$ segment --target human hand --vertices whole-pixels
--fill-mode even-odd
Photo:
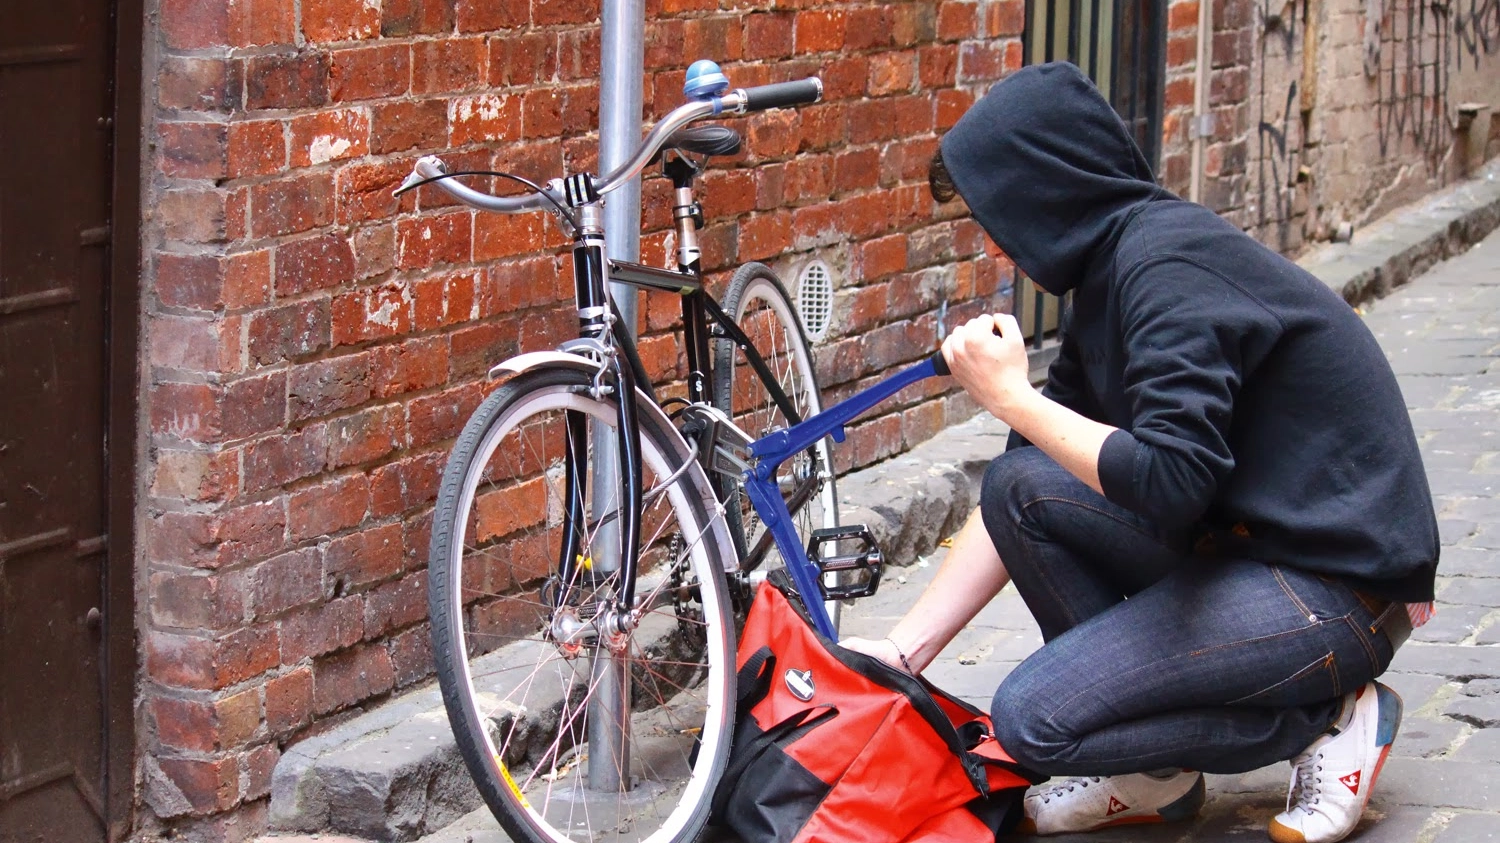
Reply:
[[[873,640],[856,637],[849,637],[839,641],[839,646],[874,658],[904,672],[912,673],[903,656],[902,652],[891,639],[887,638],[877,640]]]
[[[953,376],[984,408],[1003,421],[1009,423],[1008,412],[1017,398],[1032,392],[1029,376],[1029,363],[1020,326],[1011,314],[981,315],[956,328],[943,343],[942,351]]]

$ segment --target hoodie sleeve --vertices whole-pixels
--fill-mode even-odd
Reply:
[[[1235,464],[1228,440],[1236,397],[1251,361],[1258,358],[1257,349],[1267,348],[1281,328],[1279,321],[1255,300],[1219,276],[1181,259],[1141,265],[1119,286],[1118,307],[1125,360],[1122,388],[1131,414],[1131,429],[1117,430],[1106,439],[1099,458],[1099,475],[1104,494],[1111,500],[1147,516],[1168,527],[1183,527],[1199,521]]]

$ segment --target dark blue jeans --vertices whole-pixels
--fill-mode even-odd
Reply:
[[[1371,630],[1375,616],[1347,585],[1289,566],[1193,555],[1188,536],[1166,534],[1144,518],[1107,501],[1035,447],[1010,451],[993,461],[982,483],[981,511],[987,529],[1018,590],[1041,627],[1046,644],[1013,671],[995,693],[992,714],[999,743],[1020,762],[1047,775],[1110,775],[1173,767],[1237,774],[1292,757],[1329,728],[1339,710],[1339,698],[1381,674],[1394,655],[1385,633]]]

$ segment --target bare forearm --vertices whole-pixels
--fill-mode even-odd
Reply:
[[[987,408],[1076,477],[1095,490],[1102,493],[1098,469],[1099,456],[1105,441],[1116,428],[1089,419],[1047,398],[1034,390],[1028,390],[993,408]]]
[[[889,637],[909,659],[912,669],[920,673],[941,651],[1009,581],[1009,575],[995,550],[976,508],[955,539],[953,545],[935,577],[912,608],[892,630]]]

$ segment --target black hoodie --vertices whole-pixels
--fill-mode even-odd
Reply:
[[[1106,497],[1171,529],[1189,529],[1212,536],[1217,552],[1290,565],[1339,577],[1360,590],[1401,602],[1432,600],[1439,541],[1431,498],[1413,430],[1393,373],[1374,338],[1354,311],[1320,281],[1206,209],[1160,188],[1122,122],[1088,79],[1070,63],[1026,67],[990,90],[942,140],[943,161],[977,220],[1019,268],[1053,295],[1073,291],[1073,304],[1044,394],[1085,416],[1120,429],[1106,438],[1097,467]]]

